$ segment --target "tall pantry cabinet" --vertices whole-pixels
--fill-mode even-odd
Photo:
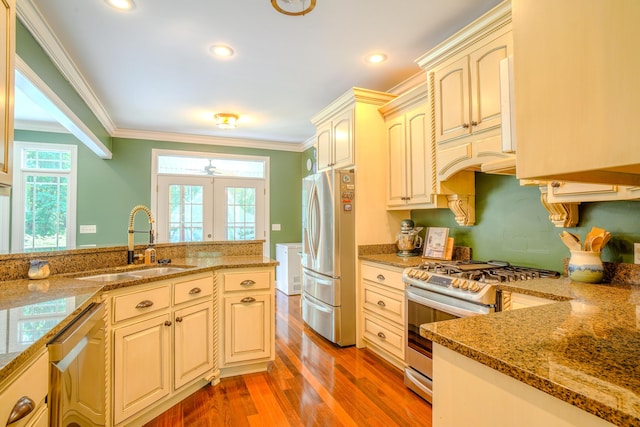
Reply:
[[[15,12],[15,0],[4,0],[0,9],[2,13],[0,21],[0,83],[3,87],[3,91],[0,104],[0,196],[10,194],[10,188],[12,184],[12,159],[14,92],[14,69],[15,47],[15,25],[16,19]]]

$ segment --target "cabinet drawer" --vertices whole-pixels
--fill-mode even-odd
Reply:
[[[402,360],[404,360],[404,349],[405,345],[404,340],[404,334],[403,330],[370,315],[364,314],[364,338],[370,342],[385,350]]]
[[[249,271],[251,272],[231,273],[223,273],[223,279],[224,283],[223,288],[225,292],[230,291],[243,291],[256,290],[269,289],[271,285],[271,271]]]
[[[390,287],[397,289],[404,290],[404,285],[402,282],[402,271],[387,269],[385,268],[375,267],[371,265],[362,263],[361,266],[361,272],[362,278],[378,284]]]
[[[48,391],[48,381],[49,377],[48,372],[49,364],[48,357],[48,353],[45,352],[40,356],[7,386],[0,394],[0,420],[2,420],[3,424],[7,421],[14,406],[22,397],[27,397],[32,400],[36,406],[36,410],[14,425],[24,425],[29,420],[33,419],[39,411],[38,406],[43,403]]]
[[[364,308],[395,322],[401,327],[404,323],[404,293],[399,291],[384,289],[367,281],[363,282],[363,304]]]
[[[181,282],[175,283],[174,288],[174,304],[177,304],[210,296],[213,294],[213,281],[211,276],[188,280]]]
[[[118,322],[124,320],[140,315],[168,308],[170,305],[170,287],[167,285],[156,288],[149,289],[121,296],[115,296],[113,299],[113,304],[114,322]]]

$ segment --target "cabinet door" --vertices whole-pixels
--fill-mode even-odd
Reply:
[[[1,48],[0,61],[0,80],[2,83],[2,94],[0,101],[0,194],[2,194],[2,187],[12,185],[12,155],[13,133],[14,77],[15,26],[15,0],[8,0],[3,2],[3,7],[0,8],[2,15],[0,30],[0,44]]]
[[[435,94],[436,142],[442,142],[454,138],[466,135],[470,133],[469,104],[469,73],[468,56],[465,56],[434,72],[435,85]]]
[[[350,166],[354,164],[354,143],[353,128],[354,122],[353,117],[354,111],[350,109],[332,119],[333,151],[333,168],[342,168]]]
[[[332,130],[330,122],[318,128],[316,137],[317,165],[318,171],[329,169],[333,163],[332,148],[332,143],[331,132]]]
[[[224,301],[224,363],[230,363],[271,357],[271,325],[270,316],[272,303],[270,294],[262,294],[248,296],[226,297]]]
[[[211,301],[174,311],[174,389],[177,389],[204,374],[214,369],[213,320],[213,306]]]
[[[409,198],[409,204],[414,204],[431,203],[433,191],[432,187],[434,164],[432,160],[435,160],[431,151],[429,132],[428,131],[428,121],[427,106],[422,106],[407,112],[405,116],[406,124],[406,154],[407,174],[408,178],[407,183],[407,195]]]
[[[406,167],[405,136],[404,115],[386,121],[387,137],[388,159],[387,202],[388,206],[402,206],[406,205],[407,174]]]
[[[169,315],[166,314],[127,326],[115,329],[113,338],[114,354],[114,420],[116,424],[144,409],[161,398],[169,394],[170,390],[170,338],[171,324]]]
[[[500,88],[500,61],[510,55],[512,51],[512,40],[511,31],[489,42],[473,52],[469,56],[471,87],[471,131],[476,132],[500,126],[501,121]]]

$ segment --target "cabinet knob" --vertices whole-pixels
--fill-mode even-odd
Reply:
[[[138,309],[151,307],[153,305],[153,301],[149,300],[144,300],[140,302],[135,307],[138,308]]]
[[[378,280],[384,280],[386,279],[384,275],[380,274],[378,274],[377,277]]]
[[[466,128],[465,129],[469,128],[469,124],[465,123],[463,123],[462,126],[462,128]]]
[[[382,332],[378,332],[377,336],[382,339],[386,339],[386,335]]]
[[[197,294],[202,292],[201,288],[197,287],[194,288],[189,291],[189,294],[194,295],[192,294]]]
[[[175,318],[175,321],[178,322],[182,322],[183,320],[183,318],[179,316]]]
[[[246,297],[241,300],[242,303],[252,303],[256,301],[255,298],[251,297]]]
[[[561,182],[557,181],[552,181],[551,183],[551,187],[555,188],[559,188],[561,186]]]
[[[378,305],[381,307],[386,307],[386,305],[384,301],[380,300],[377,302],[377,306]]]
[[[473,126],[477,126],[478,124],[478,122],[474,121],[472,121],[471,124]]]
[[[164,325],[167,326],[167,327],[172,325],[172,322],[167,320],[167,321],[164,322]]]
[[[35,408],[35,403],[32,399],[27,396],[22,396],[16,403],[12,409],[6,423],[7,426],[20,420],[25,417],[32,412]]]
[[[240,283],[241,286],[251,286],[255,284],[256,282],[250,279],[246,280],[245,280]]]

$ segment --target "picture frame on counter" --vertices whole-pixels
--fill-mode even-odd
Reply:
[[[446,259],[449,228],[443,227],[428,227],[426,232],[423,257],[435,259]]]

